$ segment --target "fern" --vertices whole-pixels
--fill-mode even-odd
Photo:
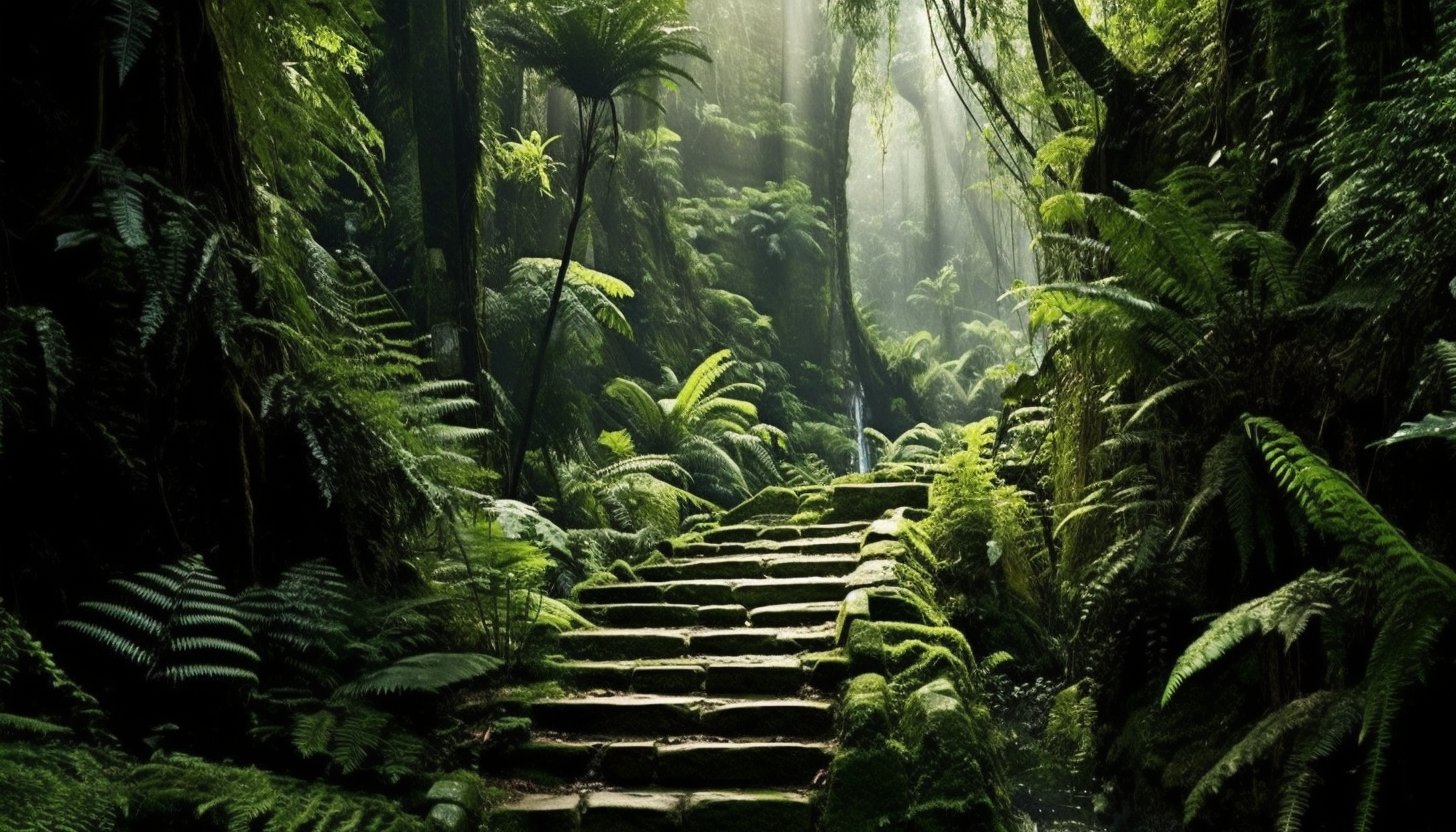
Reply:
[[[1327,573],[1312,570],[1269,595],[1242,604],[1217,618],[1205,632],[1185,650],[1172,671],[1164,690],[1162,701],[1165,706],[1176,691],[1190,675],[1206,667],[1251,635],[1277,633],[1283,636],[1287,646],[1297,639],[1312,618],[1341,603],[1347,595],[1351,579],[1341,571]]]
[[[134,769],[123,782],[129,793],[130,813],[139,828],[169,828],[202,819],[223,826],[231,832],[363,832],[426,832],[427,824],[398,805],[383,798],[352,793],[328,785],[308,783],[248,768],[212,763],[180,755],[170,755]]]
[[[122,84],[131,70],[140,59],[146,44],[159,17],[158,10],[143,0],[113,0],[115,12],[106,19],[118,29],[109,46],[117,64],[118,84]]]
[[[107,769],[118,764],[111,754],[92,749],[0,743],[0,805],[0,827],[9,832],[110,832],[116,828],[124,800],[123,793],[107,775]]]
[[[255,668],[260,656],[250,648],[251,635],[233,599],[201,559],[195,555],[154,572],[137,573],[133,578],[110,581],[118,600],[113,602],[87,601],[79,608],[89,614],[84,618],[64,621],[61,625],[98,642],[144,669],[148,679],[165,679],[174,683],[197,679],[225,679],[246,683],[257,683]]]
[[[335,696],[341,698],[356,698],[370,695],[409,692],[433,692],[456,683],[476,678],[499,668],[502,662],[495,657],[474,653],[429,653],[404,658],[387,667],[368,673],[336,690]]]

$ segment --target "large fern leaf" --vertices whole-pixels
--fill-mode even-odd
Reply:
[[[432,692],[456,683],[479,677],[499,668],[502,661],[489,655],[477,653],[429,653],[404,658],[387,667],[367,673],[357,679],[338,688],[334,696],[340,698],[357,698],[370,695],[406,692]]]

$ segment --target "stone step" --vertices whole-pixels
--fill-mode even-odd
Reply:
[[[755,608],[749,611],[749,624],[754,627],[790,627],[809,626],[835,621],[839,613],[841,605],[839,601],[772,605]]]
[[[664,786],[695,787],[811,786],[818,773],[828,767],[833,755],[832,747],[823,743],[787,743],[753,742],[737,743],[691,742],[687,743],[658,745],[656,749],[656,782]]]
[[[856,554],[829,554],[825,555],[737,555],[679,559],[664,563],[636,567],[636,574],[645,582],[665,582],[689,580],[821,577],[838,577],[852,573],[860,560]]]
[[[568,781],[599,782],[614,786],[722,787],[811,786],[817,774],[828,766],[833,754],[833,744],[786,742],[638,742],[634,741],[599,743],[551,740],[524,744],[507,759],[503,772],[516,779],[543,777]]]
[[[745,694],[794,694],[805,684],[811,681],[809,672],[798,659],[791,656],[760,655],[725,657],[721,659],[679,659],[650,662],[615,661],[570,661],[560,665],[566,681],[578,689],[603,689],[621,692],[724,695]]]
[[[718,699],[709,697],[621,694],[610,696],[595,696],[534,702],[527,707],[534,729],[573,733],[580,739],[595,737],[665,737],[674,735],[722,737],[783,737],[814,739],[828,737],[832,731],[831,702],[797,699]]]
[[[738,628],[720,629],[639,628],[635,629],[604,628],[563,633],[557,638],[559,647],[565,658],[600,661],[682,658],[691,656],[782,655],[831,649],[834,645],[833,626],[823,626]]]
[[[674,547],[673,554],[677,557],[704,557],[759,554],[764,555],[853,553],[860,548],[861,534],[776,541],[756,540],[718,543],[704,542],[689,543]]]
[[[811,832],[813,823],[810,797],[796,793],[760,791],[604,791],[565,795],[528,794],[492,811],[487,828],[498,832],[602,832],[625,830],[680,830],[684,832],[723,832],[727,830],[772,830],[776,832]]]
[[[766,526],[738,525],[721,527],[707,531],[703,536],[704,541],[711,543],[740,543],[758,540],[767,541],[780,541],[835,537],[860,534],[870,526],[869,522],[855,521],[851,522],[802,526]]]
[[[577,599],[584,605],[636,605],[657,604],[701,606],[717,606],[738,605],[748,608],[776,604],[842,600],[847,591],[847,582],[843,576],[831,577],[764,578],[709,580],[681,580],[611,584],[580,588]]]

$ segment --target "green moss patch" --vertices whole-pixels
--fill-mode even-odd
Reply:
[[[830,765],[828,783],[822,805],[821,828],[835,832],[873,832],[890,826],[903,817],[910,804],[910,786],[903,751],[892,743],[878,748],[842,751]]]
[[[841,703],[839,722],[839,739],[842,747],[862,749],[884,746],[892,737],[891,707],[892,695],[886,679],[878,674],[862,674],[851,679]]]
[[[797,514],[800,509],[800,496],[789,488],[772,486],[763,490],[726,512],[719,521],[725,526],[736,525],[748,522],[753,518],[772,515],[787,516]]]

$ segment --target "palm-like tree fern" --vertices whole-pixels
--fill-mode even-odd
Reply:
[[[692,39],[690,29],[682,25],[686,10],[679,0],[574,0],[561,4],[533,1],[515,6],[513,15],[494,20],[489,36],[510,51],[522,66],[538,71],[576,96],[578,136],[574,198],[556,278],[532,369],[532,377],[512,464],[508,473],[507,495],[514,495],[520,480],[546,365],[546,356],[585,203],[586,187],[591,170],[605,153],[608,127],[614,140],[618,130],[617,97],[630,94],[653,102],[647,88],[651,82],[693,79],[670,60],[683,55],[708,60],[706,52]]]

